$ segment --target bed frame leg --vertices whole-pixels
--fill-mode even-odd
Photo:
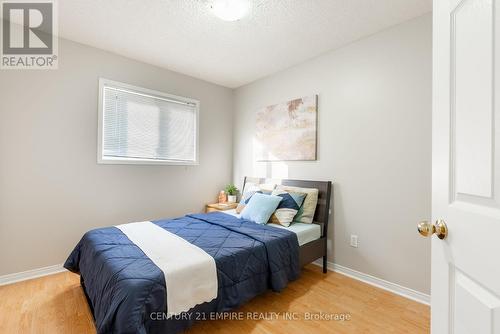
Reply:
[[[327,271],[327,256],[325,256],[327,255],[323,256],[323,273],[325,273],[326,275]]]

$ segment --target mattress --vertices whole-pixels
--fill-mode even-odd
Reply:
[[[294,232],[297,236],[299,246],[301,246],[312,241],[319,239],[321,236],[321,225],[316,224],[299,223],[297,222],[290,225],[290,227],[286,227],[281,225],[275,224],[269,224],[269,226],[285,229]],[[223,211],[224,213],[240,218],[240,215],[236,213],[235,209]]]

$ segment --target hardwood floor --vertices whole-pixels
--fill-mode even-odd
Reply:
[[[333,272],[323,275],[318,267],[311,265],[304,269],[300,279],[292,283],[280,294],[269,292],[254,299],[235,311],[244,318],[249,317],[249,313],[256,312],[259,317],[266,317],[269,319],[223,320],[201,321],[188,331],[189,334],[225,333],[229,334],[240,333],[378,333],[429,333],[429,307]],[[80,276],[67,272],[0,287],[0,333],[51,333],[95,333],[92,316],[79,283]],[[347,320],[305,319],[309,317],[343,317]],[[285,316],[299,318],[296,320],[284,320]],[[280,312],[278,316],[271,312]]]

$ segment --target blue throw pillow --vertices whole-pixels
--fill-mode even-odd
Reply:
[[[282,199],[281,197],[272,195],[267,195],[259,193],[255,193],[250,199],[248,203],[245,207],[241,213],[241,218],[250,220],[255,222],[259,224],[266,224],[271,216],[274,212]]]
[[[257,193],[258,193],[262,194],[263,192],[259,190],[257,191],[253,190],[245,193],[244,194],[241,199],[241,200],[236,209],[236,213],[240,214],[248,203],[253,195]]]
[[[250,195],[249,196],[248,198],[244,199],[242,199],[242,202],[246,205],[248,204],[251,198],[254,195],[258,193],[259,194],[263,194],[263,192],[261,191],[256,191],[256,192]]]

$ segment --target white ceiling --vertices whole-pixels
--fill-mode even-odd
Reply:
[[[250,14],[239,21],[225,22],[212,15],[210,11],[210,0],[59,0],[59,33],[62,37],[225,86],[234,88],[289,67],[363,37],[430,11],[432,0],[254,0]]]

